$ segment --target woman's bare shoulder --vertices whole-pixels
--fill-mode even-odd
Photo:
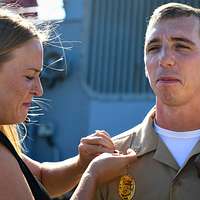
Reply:
[[[32,200],[34,199],[31,192],[26,180],[19,166],[17,161],[10,151],[4,146],[0,143],[0,176],[1,180],[0,185],[0,197],[3,199],[12,200],[10,199]]]

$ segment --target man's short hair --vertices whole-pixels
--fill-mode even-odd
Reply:
[[[192,16],[196,17],[199,21],[200,23],[200,9],[196,8],[193,7],[185,4],[177,3],[169,3],[162,5],[155,9],[151,17],[150,18],[146,33],[147,36],[148,30],[149,30],[155,25],[161,21],[164,20],[176,18],[181,17],[188,17]]]

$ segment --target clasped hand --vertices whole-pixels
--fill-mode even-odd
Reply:
[[[98,130],[94,133],[81,139],[78,149],[79,149],[79,158],[78,163],[83,169],[87,169],[86,168],[91,161],[97,156],[103,153],[114,153],[115,148],[110,136],[109,135],[106,131],[100,130]]]
[[[110,180],[118,176],[125,174],[125,170],[126,170],[128,165],[136,159],[136,155],[134,151],[132,149],[128,149],[126,155],[122,154],[117,150],[115,150],[115,146],[108,133],[104,131],[99,131],[99,130],[94,133],[84,138],[82,138],[79,147],[79,163],[85,170],[87,167],[86,173],[89,173],[95,179],[96,179],[97,184],[101,184]]]

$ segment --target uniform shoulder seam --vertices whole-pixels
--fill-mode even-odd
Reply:
[[[134,127],[119,134],[111,138],[116,141],[116,140],[121,139],[123,139],[127,137],[133,136],[133,134],[136,134],[136,131],[137,133],[140,128],[141,123],[140,125],[139,123],[138,125]]]

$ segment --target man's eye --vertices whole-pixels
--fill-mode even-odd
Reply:
[[[147,48],[147,52],[154,52],[159,50],[160,48],[160,46],[158,45],[153,45],[155,46],[151,46]]]
[[[176,43],[175,48],[180,49],[184,49],[188,50],[192,49],[188,46],[183,44],[177,44]]]

